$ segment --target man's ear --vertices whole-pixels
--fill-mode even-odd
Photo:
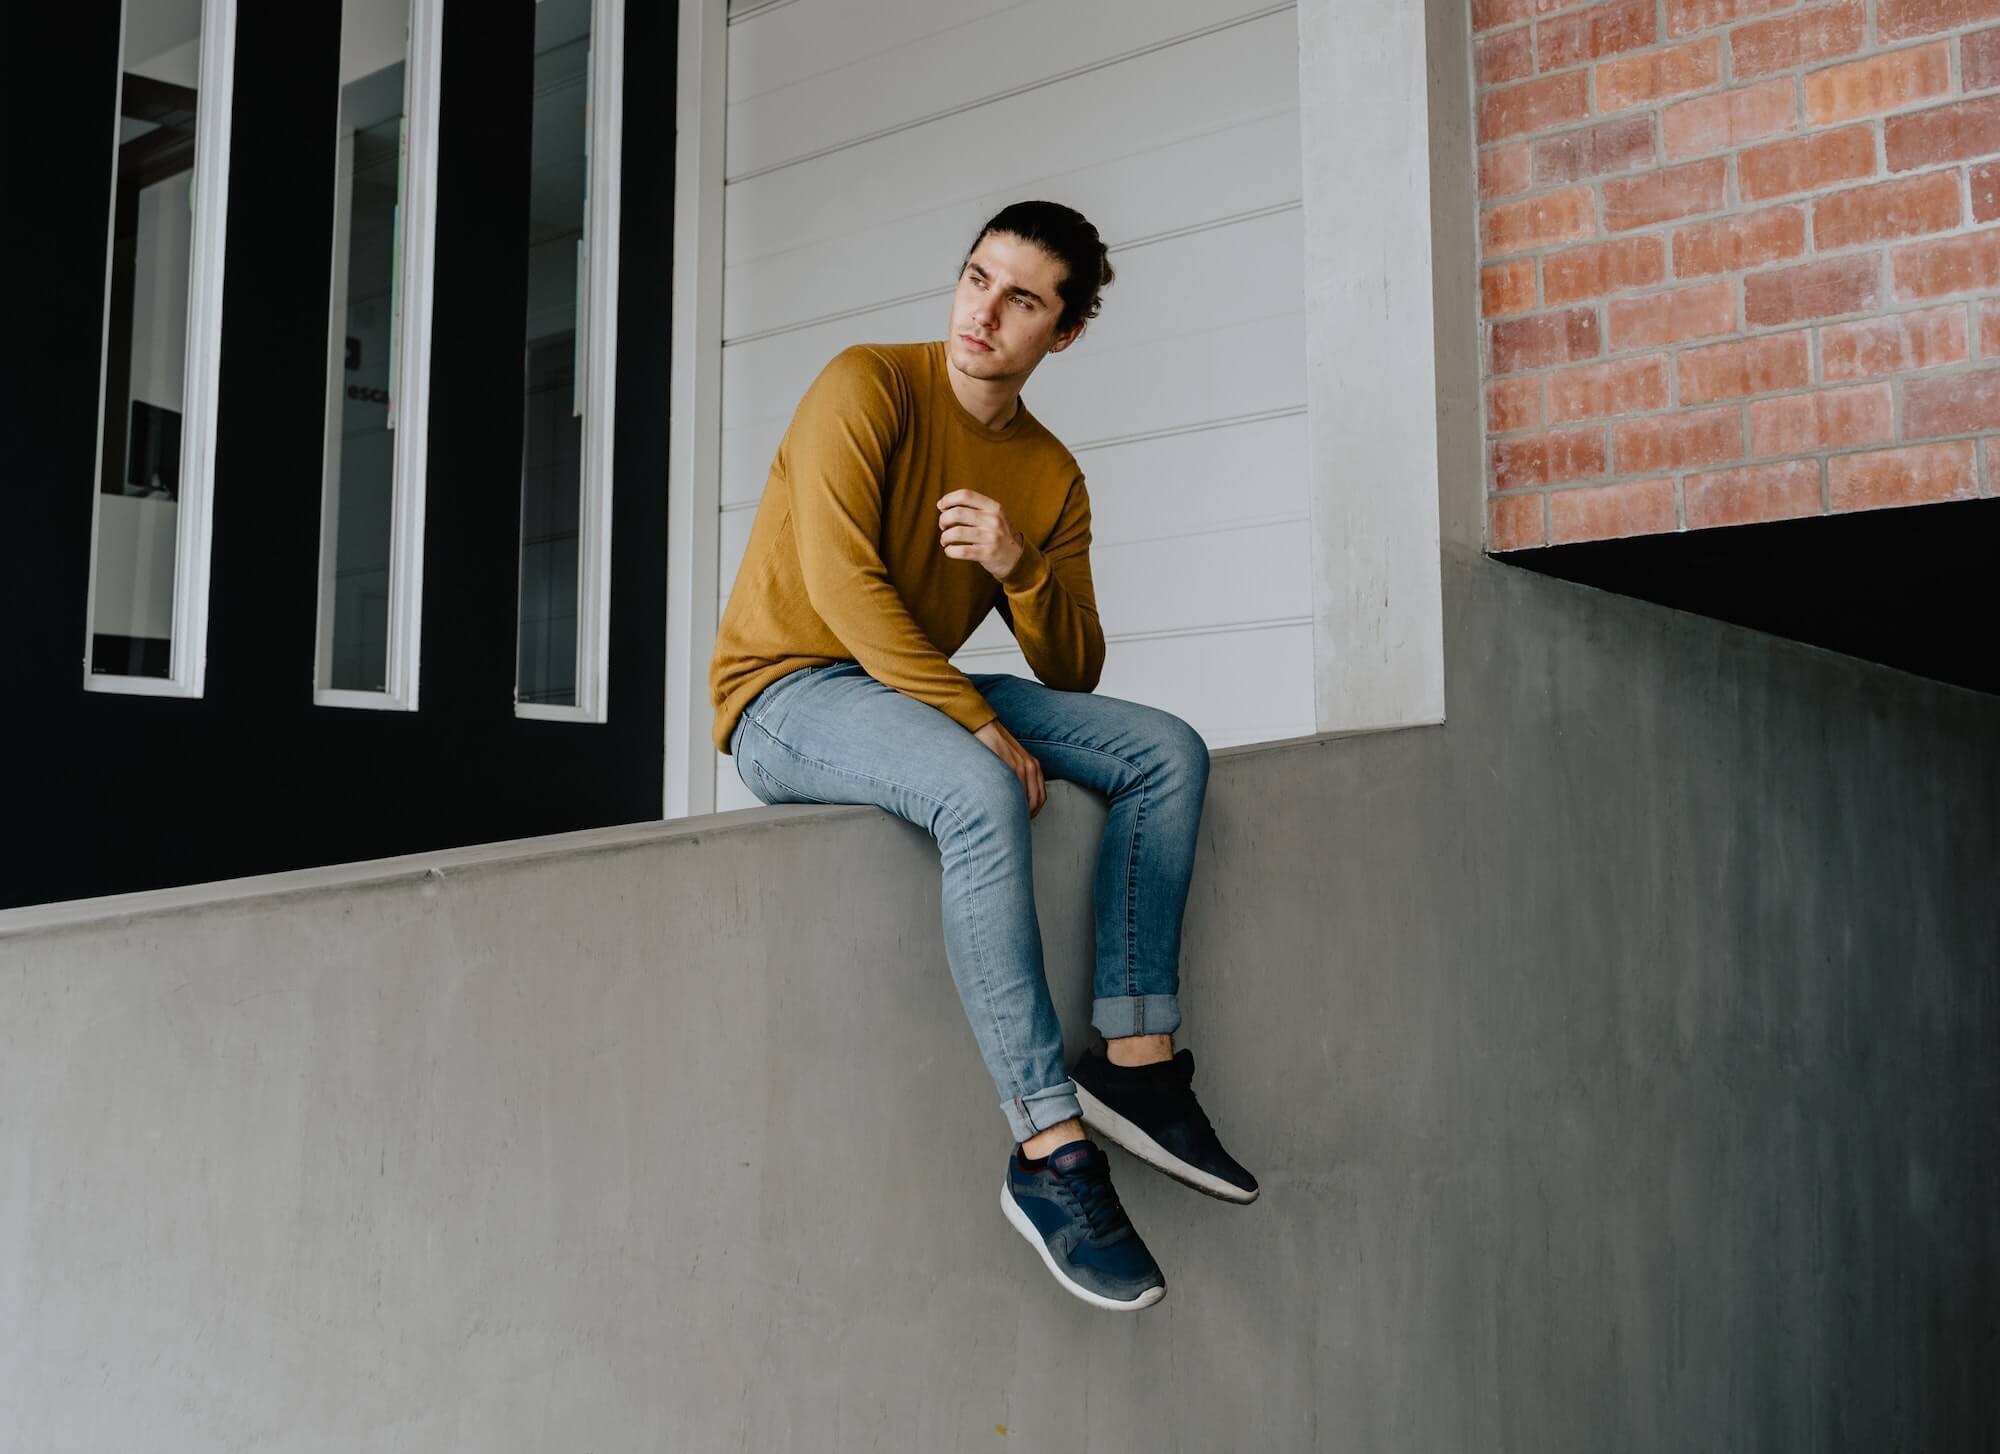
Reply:
[[[1083,333],[1089,320],[1080,320],[1066,333],[1058,333],[1048,352],[1054,353],[1061,352],[1077,340]]]

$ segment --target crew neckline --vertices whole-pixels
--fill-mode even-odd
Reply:
[[[997,428],[986,425],[970,413],[959,399],[946,372],[950,367],[946,352],[946,340],[934,340],[930,346],[934,387],[943,392],[955,416],[965,428],[980,438],[995,442],[1004,442],[1017,437],[1027,412],[1025,398],[1017,394],[1015,411],[1006,424]]]

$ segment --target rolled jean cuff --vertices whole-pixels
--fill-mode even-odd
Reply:
[[[1039,1132],[1071,1119],[1080,1119],[1081,1110],[1073,1081],[1066,1077],[1060,1084],[1001,1102],[1016,1143],[1024,1142]]]
[[[1170,1034],[1180,1026],[1181,1014],[1177,994],[1144,995],[1097,998],[1093,1001],[1092,1025],[1107,1039],[1139,1035]]]

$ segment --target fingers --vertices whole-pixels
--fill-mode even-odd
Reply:
[[[1038,814],[1046,801],[1046,785],[1039,760],[1022,749],[1027,766],[1022,780],[1028,796],[1031,818]]]
[[[938,517],[940,528],[954,524],[977,526],[990,522],[994,529],[999,529],[1004,519],[1004,514],[997,505],[978,507],[961,505],[942,510]]]
[[[1046,788],[1039,760],[1015,743],[1013,748],[1019,759],[1010,763],[1023,787],[1031,819],[1037,815],[1046,801]]]
[[[984,742],[989,728],[993,729],[993,740],[986,742],[1015,775],[1023,788],[1031,819],[1045,806],[1047,793],[1041,762],[1027,751],[996,718],[978,733]]]

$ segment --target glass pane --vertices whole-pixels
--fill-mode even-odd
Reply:
[[[169,677],[181,481],[181,434],[193,224],[195,136],[201,6],[183,0],[129,0],[121,66],[99,467],[90,660],[93,674]]]
[[[320,686],[379,693],[387,686],[390,568],[394,507],[394,414],[399,324],[400,220],[406,156],[405,75],[408,46],[408,0],[345,0],[343,11],[332,317],[338,345],[330,353],[326,486],[327,576],[322,580]]]
[[[521,576],[517,697],[523,703],[576,704],[577,682],[579,532],[583,431],[579,339],[585,280],[590,0],[540,0],[536,13],[527,307],[524,340],[524,446],[521,505]]]

